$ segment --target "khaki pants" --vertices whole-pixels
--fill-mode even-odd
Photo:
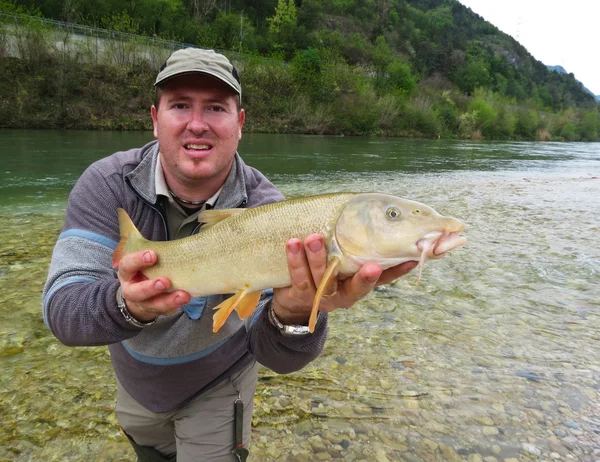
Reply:
[[[234,442],[234,402],[240,395],[244,405],[244,418],[243,437],[244,447],[249,448],[254,396],[257,382],[258,364],[253,363],[190,401],[180,408],[172,411],[158,414],[149,411],[136,402],[122,387],[117,380],[117,402],[115,412],[120,424],[128,436],[135,442],[134,446],[140,462],[160,460],[175,460],[175,453],[177,462],[233,462],[237,460],[233,454]]]

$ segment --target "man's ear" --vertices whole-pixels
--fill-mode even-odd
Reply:
[[[154,105],[152,105],[151,108],[151,115],[153,123],[154,137],[157,138],[158,138],[158,129],[157,124],[158,126],[157,117],[157,111],[158,111]]]
[[[244,124],[245,120],[245,113],[244,109],[240,109],[239,114],[239,134],[238,139],[241,139],[242,137],[242,128]]]

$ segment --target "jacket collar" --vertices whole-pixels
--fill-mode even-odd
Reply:
[[[142,147],[142,158],[139,164],[130,172],[125,176],[136,193],[143,199],[150,204],[156,205],[158,199],[155,184],[155,174],[157,166],[159,149],[158,141],[154,141]],[[232,208],[243,206],[247,203],[248,199],[246,190],[245,171],[247,167],[236,151],[233,164],[220,195],[215,204],[215,208],[219,209]]]

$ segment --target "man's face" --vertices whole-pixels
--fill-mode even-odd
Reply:
[[[151,110],[154,128],[154,135],[159,141],[162,165],[167,182],[172,189],[181,191],[187,189],[200,190],[211,195],[223,184],[230,170],[241,137],[245,114],[242,108],[238,110],[236,93],[226,85],[211,77],[200,74],[191,74],[173,78],[162,87],[161,95],[158,107],[152,106]]]

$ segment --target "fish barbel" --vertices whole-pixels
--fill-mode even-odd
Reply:
[[[317,290],[309,323],[310,331],[314,331],[320,302],[325,290],[336,279],[344,279],[356,273],[365,262],[374,261],[386,269],[411,260],[419,262],[419,279],[425,259],[440,258],[447,252],[465,243],[467,239],[459,234],[464,230],[464,224],[456,218],[443,216],[425,204],[395,196],[375,193],[333,193],[297,198],[246,209],[207,210],[200,213],[197,221],[205,223],[199,233],[179,240],[159,242],[146,240],[139,232],[123,209],[118,210],[121,239],[113,255],[113,264],[116,268],[123,255],[142,250],[154,250],[158,257],[157,263],[141,272],[148,278],[163,276],[171,281],[170,291],[182,289],[194,297],[219,294],[234,294],[215,308],[213,319],[213,332],[217,332],[234,309],[243,320],[252,314],[264,289],[291,286],[285,247],[286,242],[292,238],[304,239],[314,233],[322,233],[327,250],[327,269]]]

